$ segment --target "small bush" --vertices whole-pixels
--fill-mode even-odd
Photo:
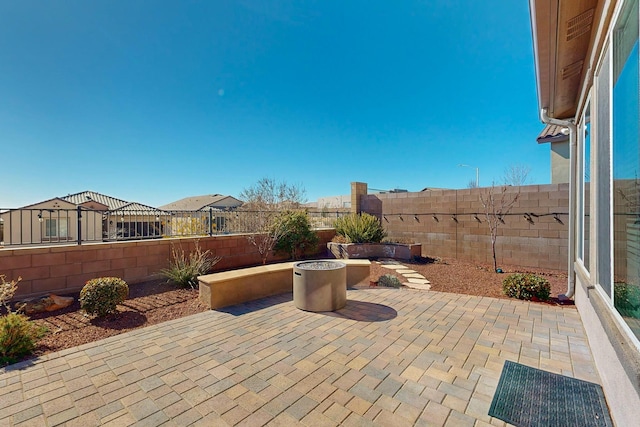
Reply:
[[[128,296],[129,290],[127,283],[122,279],[115,277],[102,277],[87,281],[80,293],[79,303],[81,307],[86,313],[100,317],[117,312],[117,305],[125,301]]]
[[[274,248],[278,252],[283,252],[288,254],[293,260],[297,259],[299,254],[304,254],[307,249],[317,249],[319,239],[317,235],[311,228],[308,214],[304,211],[285,211],[277,216],[272,226],[272,232],[278,231],[278,238]]]
[[[221,260],[221,257],[212,257],[210,250],[202,251],[197,241],[195,242],[195,250],[187,257],[183,249],[172,246],[171,251],[171,259],[169,268],[161,270],[160,273],[170,281],[184,287],[188,287],[195,288],[198,284],[197,277],[209,273],[215,264]]]
[[[390,274],[386,274],[384,275],[379,277],[378,284],[380,286],[398,288],[400,288],[402,285],[401,281],[395,276]]]
[[[334,224],[336,230],[336,234],[344,237],[348,243],[380,243],[387,235],[381,223],[376,217],[366,213],[360,214],[352,214],[338,218]]]
[[[536,298],[541,301],[545,301],[549,299],[551,291],[550,283],[544,278],[531,274],[524,274],[516,273],[508,276],[503,282],[503,293],[509,297],[524,300],[529,300]]]
[[[0,365],[4,365],[14,363],[24,356],[32,353],[36,346],[36,341],[46,333],[46,328],[37,325],[33,322],[29,320],[26,315],[11,312],[0,318]]]

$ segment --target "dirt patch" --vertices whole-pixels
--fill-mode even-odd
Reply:
[[[502,282],[511,273],[532,273],[546,278],[551,286],[551,298],[546,304],[567,305],[561,303],[558,296],[567,292],[567,273],[555,270],[537,269],[509,266],[499,266],[504,273],[494,273],[493,266],[470,263],[454,259],[431,257],[423,257],[414,261],[403,261],[402,264],[422,275],[431,282],[431,291],[437,291],[498,298],[507,298],[502,291]],[[384,268],[380,263],[374,262],[371,268],[371,274],[372,280],[384,274],[393,274],[402,280],[403,276],[391,269]]]
[[[49,332],[39,343],[33,356],[39,356],[126,332],[131,330],[206,311],[207,307],[198,300],[198,289],[182,289],[161,280],[130,285],[130,296],[123,304],[118,306],[118,314],[99,319],[87,316],[81,311],[77,300],[78,294],[73,295],[76,299],[75,303],[60,311],[36,314],[31,316],[38,324],[48,327]],[[551,285],[553,299],[548,304],[560,304],[556,296],[566,292],[567,274],[562,272],[540,269],[525,269],[516,267],[502,266],[504,274],[498,274],[492,271],[492,266],[474,264],[453,259],[443,259],[434,257],[401,263],[422,275],[431,282],[431,291],[447,292],[499,298],[506,298],[502,293],[502,282],[508,273],[519,272],[529,272],[541,275],[548,279]],[[382,274],[393,274],[402,279],[402,275],[373,261],[371,268],[370,280],[375,283]]]
[[[205,311],[207,307],[198,299],[198,289],[182,289],[160,280],[129,285],[130,295],[124,303],[118,306],[118,314],[107,316],[103,318],[95,318],[85,315],[81,309],[78,300],[78,294],[74,294],[75,302],[71,306],[59,311],[35,314],[30,317],[39,324],[48,328],[49,332],[39,343],[34,355],[38,356],[94,341],[142,327],[151,325]]]

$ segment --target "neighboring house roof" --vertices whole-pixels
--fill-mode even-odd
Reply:
[[[51,199],[50,199],[32,204],[18,208],[21,209],[37,209],[41,207],[39,206],[46,205],[52,202],[52,207],[57,208],[66,209],[70,209],[75,208],[75,204],[62,198],[56,197]]]
[[[107,206],[111,210],[119,209],[126,205],[130,203],[126,201],[109,196],[99,193],[91,191],[85,191],[69,195],[59,198],[78,205],[84,204],[89,201],[94,201],[101,204]]]
[[[211,207],[214,208],[223,208],[241,206],[243,202],[233,197],[219,194],[214,194],[212,195],[204,195],[188,197],[179,200],[159,207],[161,210],[188,210],[195,211]]]
[[[118,213],[130,215],[157,215],[167,213],[160,209],[135,202],[129,202],[99,193],[91,191],[83,191],[83,192],[72,194],[62,197],[58,197],[22,207],[21,209],[37,209],[41,206],[59,203],[61,208],[70,209],[79,206],[99,211],[117,211]]]
[[[111,213],[125,213],[129,215],[151,215],[149,214],[157,215],[166,214],[168,213],[160,209],[134,202],[125,205],[117,209],[113,209]]]
[[[554,125],[546,125],[542,132],[538,135],[537,140],[538,143],[557,142],[563,142],[569,139],[568,133],[565,133],[567,128],[562,126]]]

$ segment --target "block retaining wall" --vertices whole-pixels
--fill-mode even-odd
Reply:
[[[22,278],[15,297],[26,297],[54,293],[62,295],[79,291],[88,279],[105,276],[119,276],[129,283],[136,283],[161,277],[158,272],[169,265],[172,244],[183,248],[187,254],[193,251],[196,239],[203,250],[211,250],[213,256],[222,256],[221,261],[214,266],[214,271],[262,264],[262,259],[255,246],[248,242],[245,235],[227,235],[198,238],[166,239],[139,241],[92,243],[80,245],[46,246],[0,249],[0,274],[5,275],[7,280]],[[318,231],[320,240],[316,254],[326,254],[326,244],[335,236],[335,231],[331,229]],[[270,255],[268,262],[283,261],[288,258],[283,255]]]
[[[483,214],[478,215],[481,224],[472,215],[484,212],[480,199],[481,194],[486,195],[488,188],[457,190],[428,190],[420,192],[375,194],[362,195],[360,202],[361,210],[379,217],[391,237],[405,242],[410,241],[422,244],[422,255],[454,258],[480,263],[493,264],[489,228]],[[568,253],[568,184],[552,184],[515,187],[508,187],[506,194],[509,198],[519,191],[519,199],[511,210],[512,215],[504,217],[505,224],[499,226],[496,248],[498,264],[567,271]],[[533,225],[524,218],[524,212],[542,216],[532,216]],[[562,223],[555,220],[552,213],[559,213],[558,218]],[[435,212],[438,222],[432,219]],[[499,197],[500,187],[495,187]],[[457,222],[452,219],[453,214],[457,217]]]

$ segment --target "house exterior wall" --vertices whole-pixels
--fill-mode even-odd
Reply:
[[[573,175],[569,176],[576,190],[570,202],[575,214],[576,233],[572,234],[569,247],[576,247],[575,253],[570,253],[570,276],[575,279],[575,302],[581,316],[611,414],[615,424],[620,426],[637,425],[640,413],[640,227],[640,185],[637,177],[640,166],[640,97],[638,89],[640,79],[638,50],[640,13],[637,0],[597,1],[588,54],[582,66],[583,71],[573,117],[553,116],[557,119],[570,119],[577,125],[571,136],[576,142]],[[556,56],[548,58],[548,44],[536,51],[537,59],[556,61]],[[537,44],[551,32],[546,32],[536,38]],[[532,0],[532,7],[546,3]],[[559,42],[553,37],[552,48]]]
[[[78,211],[76,206],[70,203],[55,199],[50,201],[33,205],[23,209],[11,210],[0,214],[4,228],[3,241],[5,245],[20,244],[38,244],[53,241],[57,242],[78,241]],[[102,239],[102,213],[98,212],[82,210],[81,219],[81,241],[93,241]],[[46,233],[47,224],[53,220],[55,233]]]
[[[361,210],[379,217],[392,240],[421,243],[423,256],[449,257],[488,264],[493,262],[489,229],[481,202],[480,197],[487,194],[488,188],[457,190],[433,190],[417,192],[376,194],[360,196]],[[567,270],[568,220],[568,184],[550,184],[507,188],[506,197],[512,197],[519,193],[518,200],[511,210],[511,214],[504,218],[505,224],[499,226],[496,246],[498,263],[525,267]],[[537,215],[532,217],[533,225],[523,217],[524,212]],[[553,218],[555,214],[562,223]],[[482,222],[475,220],[475,214]],[[457,221],[451,219],[455,215]]]
[[[224,209],[232,208],[236,208],[242,205],[242,201],[239,200],[231,197],[227,197],[211,205],[211,207],[215,208]]]
[[[625,341],[626,332],[621,329],[622,324],[607,307],[606,298],[602,296],[597,289],[590,289],[589,279],[579,276],[575,296],[575,302],[587,334],[590,348],[601,380],[601,384],[615,424],[619,426],[626,426],[637,425],[639,403],[638,390],[637,363],[633,354],[633,350],[623,348],[619,344]],[[611,344],[616,341],[618,345]]]
[[[318,198],[317,201],[317,209],[346,209],[350,208],[351,204],[351,195],[340,195],[338,196],[333,196]]]
[[[569,141],[564,141],[562,142],[552,142],[551,145],[550,155],[551,159],[551,184],[564,183],[569,183],[570,169],[569,152],[570,150]]]
[[[129,283],[135,283],[157,278],[161,269],[168,267],[172,245],[178,245],[188,253],[193,250],[196,239],[203,250],[210,250],[213,256],[222,256],[221,260],[215,267],[216,271],[253,265],[261,264],[261,258],[255,246],[250,244],[245,235],[226,235],[192,239],[165,239],[103,243],[93,243],[78,245],[26,247],[7,249],[0,249],[0,273],[6,276],[7,280],[22,278],[15,297],[24,297],[40,295],[49,293],[66,294],[79,291],[88,279],[105,276],[114,276],[122,278]],[[316,254],[326,254],[326,244],[335,236],[335,230],[318,230],[320,239]],[[268,261],[283,260],[287,257],[271,255]]]

